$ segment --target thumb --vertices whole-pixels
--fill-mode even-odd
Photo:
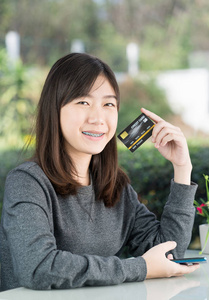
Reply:
[[[165,253],[176,248],[177,244],[175,241],[168,241],[166,242],[165,242],[161,244],[163,247],[163,249]]]

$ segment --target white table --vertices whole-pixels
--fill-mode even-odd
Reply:
[[[204,300],[209,299],[209,255],[205,255],[208,259],[208,263],[201,265],[199,269],[192,273],[182,277],[178,277],[159,279],[150,279],[143,282],[127,283],[115,286],[99,287],[87,287],[75,289],[63,290],[41,291],[35,291],[23,288],[19,288],[0,293],[0,300],[75,300],[148,300],[167,300],[171,299],[173,300],[177,299],[185,300],[189,299],[200,300]],[[185,256],[190,257],[199,256],[198,251],[188,250]]]

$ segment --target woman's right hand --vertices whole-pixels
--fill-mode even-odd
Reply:
[[[176,242],[172,241],[167,241],[169,242],[162,243],[156,246],[155,246],[143,254],[142,257],[145,259],[147,267],[147,274],[146,278],[157,278],[177,276],[181,276],[192,272],[199,268],[199,264],[195,264],[190,266],[182,265],[171,261],[166,257],[166,253],[172,250],[176,247]]]

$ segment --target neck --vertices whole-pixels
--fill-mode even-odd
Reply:
[[[91,156],[88,156],[84,157],[71,157],[75,166],[76,171],[75,180],[80,183],[80,184],[84,186],[88,186],[90,183],[89,169],[89,165],[91,160]]]

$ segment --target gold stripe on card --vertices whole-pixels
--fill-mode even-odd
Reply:
[[[140,138],[136,141],[128,148],[129,150],[141,139],[150,131],[154,128],[155,124],[145,132]]]

